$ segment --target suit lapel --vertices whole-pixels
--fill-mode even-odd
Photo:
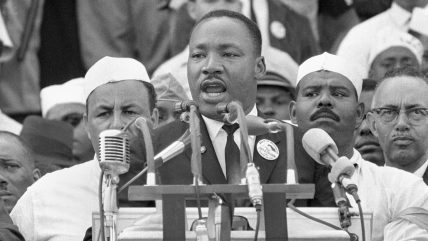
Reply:
[[[200,121],[201,141],[201,147],[205,147],[206,151],[201,154],[202,169],[203,177],[203,182],[207,184],[227,184],[227,181],[224,175],[218,160],[212,143],[205,123],[199,114]],[[184,152],[189,161],[191,160],[191,154],[192,152],[190,147]]]

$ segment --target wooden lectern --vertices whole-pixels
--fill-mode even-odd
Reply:
[[[158,186],[131,186],[128,193],[129,199],[134,201],[153,200],[163,200],[162,208],[163,218],[163,240],[186,240],[186,227],[185,200],[195,199],[195,186],[191,185],[160,185]],[[286,202],[286,194],[288,199],[312,199],[314,195],[314,184],[263,184],[263,199],[265,235],[267,240],[287,240],[288,235],[287,231]],[[201,199],[208,199],[215,193],[231,194],[235,198],[248,198],[248,189],[246,185],[199,185]]]

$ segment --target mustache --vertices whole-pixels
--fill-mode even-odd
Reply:
[[[336,121],[340,121],[340,117],[332,111],[330,109],[326,108],[322,108],[318,110],[315,113],[310,116],[310,121],[313,121],[321,117],[325,117],[326,116]]]

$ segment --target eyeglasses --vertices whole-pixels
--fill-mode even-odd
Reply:
[[[428,115],[428,108],[410,108],[412,109],[403,110],[403,111],[408,119],[410,124],[414,125],[418,125],[424,122],[426,119]],[[397,120],[402,110],[401,109],[389,108],[375,108],[370,111],[378,115],[383,122],[388,123],[395,123]]]

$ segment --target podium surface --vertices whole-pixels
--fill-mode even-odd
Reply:
[[[306,218],[290,209],[287,209],[288,233],[289,240],[296,240],[300,241],[305,240],[349,240],[349,235],[344,231],[340,230],[336,230]],[[138,228],[131,228],[136,221],[141,218],[156,214],[156,208],[120,208],[118,218],[118,226],[119,240],[124,241],[162,240],[163,240],[161,226],[156,227],[151,230],[138,230]],[[333,224],[339,226],[337,208],[298,208],[302,211],[323,220]],[[256,213],[254,208],[235,208],[235,215],[240,215],[247,218],[251,227],[254,228],[256,223]],[[372,212],[365,212],[363,215],[367,241],[371,240],[372,221],[373,217]],[[254,231],[232,231],[232,240],[253,240],[254,236]],[[187,219],[186,227],[190,227],[193,221],[198,218],[197,208],[186,208],[186,213]],[[350,232],[354,233],[361,237],[361,229],[359,217],[352,217],[352,225],[349,229]],[[99,230],[99,213],[93,213],[93,237],[97,237]],[[186,240],[195,240],[195,233],[191,231],[186,231]],[[258,240],[264,240],[264,232],[263,221],[261,224]],[[207,216],[208,208],[202,208],[204,216]],[[357,213],[357,210],[350,210]]]

